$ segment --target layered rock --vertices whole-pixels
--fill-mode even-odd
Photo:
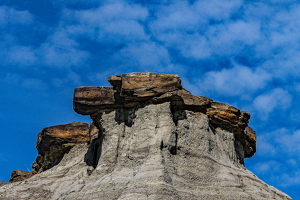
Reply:
[[[98,132],[93,131],[93,126],[90,128],[88,123],[80,122],[73,122],[68,124],[62,125],[58,125],[44,128],[38,135],[36,145],[38,151],[38,155],[35,162],[33,162],[32,166],[33,170],[29,172],[18,170],[13,171],[11,175],[10,182],[15,182],[24,180],[36,174],[36,173],[44,171],[58,164],[66,153],[73,147],[78,144],[83,143],[89,143],[95,136]]]
[[[90,144],[84,143],[76,145],[63,155],[63,159],[56,165],[24,181],[0,187],[0,199],[126,199],[243,199],[291,199],[289,196],[262,181],[244,167],[244,158],[252,156],[255,152],[255,145],[256,139],[255,132],[248,126],[249,114],[231,106],[215,102],[205,97],[195,97],[181,87],[179,77],[175,75],[169,75],[150,73],[132,73],[119,76],[111,76],[109,80],[113,87],[81,87],[75,89],[74,98],[74,110],[78,113],[91,116],[94,124],[89,128],[90,136]]]
[[[32,171],[24,172],[26,171],[18,170],[14,170],[11,175],[9,182],[12,183],[20,181],[22,181],[31,177],[36,174],[37,174],[37,171],[33,169]]]
[[[80,87],[75,89],[73,102],[74,110],[78,113],[84,115],[90,115],[96,124],[97,115],[105,110],[110,109],[132,108],[149,104],[158,104],[166,102],[170,102],[173,110],[189,110],[206,114],[209,118],[211,125],[229,130],[233,130],[236,139],[240,141],[243,147],[245,153],[244,157],[249,157],[253,156],[256,150],[256,138],[255,133],[250,127],[246,129],[250,118],[250,114],[246,112],[225,104],[217,102],[214,102],[209,98],[201,96],[194,96],[182,87],[180,79],[178,75],[172,75],[152,73],[129,73],[131,74],[116,75],[109,77],[108,80],[112,85],[114,87]]]
[[[35,162],[34,162],[32,167],[37,171],[43,171],[48,169],[59,163],[63,157],[65,153],[66,153],[73,147],[77,144],[82,143],[86,143],[90,142],[89,125],[88,123],[80,122],[73,122],[68,124],[62,125],[58,125],[44,128],[41,132],[38,133],[38,139],[37,137],[36,147],[38,151],[38,155]]]

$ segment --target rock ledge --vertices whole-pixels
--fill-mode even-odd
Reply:
[[[229,130],[234,130],[235,139],[240,141],[243,146],[245,158],[253,156],[256,151],[256,134],[248,125],[250,114],[223,103],[215,102],[206,97],[200,96],[194,96],[182,87],[180,77],[177,75],[171,75],[145,72],[147,73],[132,73],[120,75],[114,75],[109,77],[108,80],[111,83],[112,87],[82,87],[76,88],[74,92],[73,105],[74,110],[79,114],[86,115],[91,115],[92,120],[96,121],[95,116],[104,111],[111,109],[132,108],[147,104],[158,104],[171,101],[172,109],[177,110],[190,110],[204,113],[208,116],[212,125],[218,127]]]

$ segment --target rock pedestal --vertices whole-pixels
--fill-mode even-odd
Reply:
[[[76,112],[83,115],[89,115],[93,121],[92,125],[82,124],[69,129],[65,128],[71,126],[50,127],[43,130],[39,135],[37,145],[42,162],[37,160],[35,164],[40,168],[38,173],[25,181],[10,184],[0,187],[0,198],[17,199],[116,199],[124,200],[129,199],[230,199],[291,199],[289,196],[262,181],[244,167],[244,159],[253,156],[256,150],[256,134],[248,125],[250,114],[228,105],[216,102],[203,96],[196,97],[186,90],[182,88],[179,76],[151,73],[131,73],[108,77],[112,87],[80,87],[75,89],[73,105]],[[57,160],[55,155],[59,155]]]

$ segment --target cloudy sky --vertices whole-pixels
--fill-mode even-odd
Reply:
[[[74,88],[80,86],[110,86],[106,79],[111,75],[140,71],[180,74],[183,86],[195,95],[201,95],[209,97],[216,101],[224,102],[251,113],[250,125],[257,133],[257,152],[254,157],[246,160],[246,167],[267,183],[276,187],[297,199],[300,189],[300,129],[299,121],[300,113],[299,97],[300,87],[300,5],[297,0],[266,0],[262,1],[236,0],[204,0],[200,1],[188,0],[108,0],[1,0],[0,5],[0,61],[1,70],[0,89],[1,93],[0,116],[1,123],[0,146],[0,179],[7,180],[13,170],[18,169],[28,171],[37,154],[35,147],[37,134],[43,127],[77,121],[91,121],[89,117],[76,114],[72,108],[72,97]]]

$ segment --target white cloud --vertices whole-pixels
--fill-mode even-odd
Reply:
[[[204,80],[198,82],[200,90],[205,91],[211,91],[216,92],[221,95],[228,96],[242,96],[242,98],[245,98],[252,93],[256,92],[261,89],[263,89],[271,78],[270,74],[263,70],[257,69],[254,70],[245,66],[241,66],[236,64],[233,68],[229,69],[223,69],[220,71],[211,71],[207,73],[203,76]]]
[[[204,26],[208,25],[209,20],[224,20],[229,18],[234,12],[238,11],[238,8],[242,5],[242,1],[238,0],[228,0],[224,1],[216,0],[211,1],[198,1],[194,3],[191,3],[187,1],[175,1],[171,4],[164,5],[160,6],[158,11],[156,14],[156,19],[150,26],[152,30],[155,34],[168,31],[181,31],[183,32],[190,31],[194,32],[198,30],[204,28],[200,26]]]
[[[288,108],[290,106],[292,99],[292,97],[288,91],[280,88],[276,88],[266,94],[260,95],[254,99],[253,104],[254,107],[258,112],[261,118],[265,120],[268,118],[268,114],[275,110],[276,109],[280,110]]]
[[[231,15],[232,14],[238,11],[238,9],[242,6],[243,2],[242,0],[213,0],[209,1],[198,1],[196,4],[196,8],[197,12],[199,12],[201,17],[206,17],[215,20],[221,20],[228,19]]]
[[[8,60],[6,61],[12,64],[21,64],[24,66],[28,66],[33,65],[36,61],[37,59],[34,53],[34,49],[32,47],[28,46],[21,46],[17,45],[10,48],[6,59]]]
[[[21,86],[27,89],[41,90],[45,90],[47,87],[46,85],[42,80],[34,78],[26,78],[28,79],[24,79],[21,84]]]
[[[31,14],[27,11],[19,11],[9,7],[5,6],[1,6],[0,9],[0,27],[4,28],[5,27],[8,25],[27,25],[33,23],[34,19],[33,15]]]
[[[245,45],[253,45],[258,43],[261,39],[260,22],[251,20],[246,21],[242,20],[229,20],[232,14],[238,11],[242,4],[242,1],[223,1],[215,0],[213,1],[200,1],[194,4],[189,3],[186,1],[175,1],[173,5],[162,6],[156,15],[156,20],[150,23],[150,28],[155,37],[169,46],[177,49],[187,58],[202,59],[209,58],[212,54],[223,55],[241,54]],[[214,20],[218,22],[210,24],[210,20]]]
[[[0,6],[0,29],[4,29],[0,31],[0,50],[1,66],[6,67],[11,65],[18,66],[27,67],[31,65],[35,62],[36,58],[34,54],[34,49],[30,46],[23,45],[19,43],[19,37],[15,34],[20,30],[30,26],[34,23],[34,18],[32,14],[27,11],[19,11],[9,7],[5,6]]]
[[[80,47],[78,43],[67,35],[64,30],[59,30],[61,31],[58,31],[48,38],[48,41],[42,44],[36,51],[36,53],[39,57],[40,58],[40,62],[49,67],[65,67],[63,68],[75,67],[83,65],[85,61],[89,58],[89,52],[80,49]]]
[[[86,6],[95,6],[99,5],[100,2],[97,0],[51,0],[51,1],[55,6],[59,6],[59,7],[63,5],[66,6],[73,6],[71,5],[79,6],[77,5]]]
[[[300,171],[296,171],[298,172],[291,173],[287,173],[280,175],[281,181],[280,180],[280,185],[284,187],[295,186],[299,185],[300,183]]]
[[[22,79],[22,76],[18,74],[12,73],[8,73],[4,79],[4,81],[10,84],[16,85],[20,83]]]
[[[275,77],[282,79],[284,81],[291,77],[295,77],[297,78],[300,73],[300,67],[299,69],[300,61],[300,51],[290,48],[292,49],[283,49],[281,54],[274,56],[274,59],[266,61],[262,66],[262,68],[264,68],[268,70],[271,70]]]
[[[174,3],[170,5],[162,5],[156,14],[156,20],[150,24],[150,27],[153,33],[157,34],[158,33],[173,30],[171,31],[181,30],[185,30],[183,31],[198,29],[199,24],[207,23],[207,19],[199,17],[199,13],[196,12],[195,8],[186,1],[174,1]]]
[[[76,11],[69,10],[65,10],[64,15],[62,19],[70,23],[77,22],[73,25],[67,26],[68,33],[76,37],[81,35],[84,36],[89,36],[92,40],[96,40],[103,43],[114,43],[112,44],[145,40],[149,38],[146,34],[143,25],[140,23],[145,20],[148,15],[148,9],[138,5],[129,5],[125,3],[116,3],[114,4],[108,4],[95,9]]]
[[[161,68],[164,68],[170,64],[170,58],[167,49],[153,42],[148,42],[150,43],[143,43],[136,45],[129,45],[125,48],[121,50],[114,56],[113,55],[113,60],[117,60],[125,64],[126,66],[131,67],[136,67],[139,69],[143,70],[147,69],[156,70],[161,70]]]
[[[285,163],[280,162],[275,160],[268,160],[268,161],[257,163],[254,168],[255,172],[259,177],[264,176],[265,178],[264,177],[265,180],[269,179],[269,181],[275,182],[282,187],[297,186],[300,182],[300,172],[299,170],[291,171],[290,172],[289,167],[291,167],[289,162]]]
[[[262,174],[267,173],[273,172],[272,173],[276,172],[280,172],[281,171],[283,166],[282,165],[282,164],[274,160],[269,160],[269,161],[258,163],[255,165],[255,169],[258,173]]]
[[[34,49],[30,46],[19,45],[17,41],[16,42],[17,38],[9,34],[3,34],[2,37],[0,32],[0,54],[1,62],[0,66],[2,66],[6,68],[14,66],[25,67],[29,67],[35,63],[37,59],[37,58],[34,53]]]
[[[262,158],[266,161],[257,163],[254,167],[255,171],[258,175],[267,177],[269,179],[278,183],[283,187],[287,187],[300,184],[299,178],[300,178],[299,164],[300,158],[299,154],[300,150],[299,146],[300,138],[300,130],[295,130],[295,131],[284,128],[280,128],[272,132],[262,133],[258,136],[257,141],[257,152],[256,156],[260,156],[258,157]]]
[[[57,78],[57,77],[52,80],[52,84],[57,87],[66,87],[67,84],[71,84],[75,86],[76,87],[81,86],[82,84],[82,80],[81,76],[74,72],[75,71],[68,70],[70,71],[65,74],[65,77],[61,78]]]
[[[299,46],[298,42],[300,38],[299,34],[297,34],[300,30],[300,5],[295,5],[297,6],[293,6],[290,10],[284,10],[276,14],[273,21],[272,20],[271,28],[273,29],[271,33],[271,37],[272,43],[271,43],[274,47],[279,46],[299,47]]]
[[[300,130],[296,130],[291,134],[288,132],[284,134],[280,134],[275,140],[277,143],[281,145],[282,149],[284,149],[286,151],[291,152],[300,153],[300,145],[299,147],[300,140]]]
[[[206,37],[198,35],[199,34],[194,34],[192,35],[188,35],[183,39],[186,41],[179,44],[177,44],[177,45],[182,55],[186,57],[186,58],[203,59],[208,58],[211,56],[212,52],[210,47],[210,43],[208,41]]]
[[[227,24],[222,24],[214,26],[210,26],[206,34],[210,41],[210,46],[211,44],[213,49],[214,53],[222,55],[241,54],[245,47],[245,45],[253,45],[260,41],[261,35],[260,30],[261,28],[259,22],[253,21],[244,21],[238,20],[240,21],[234,21]]]
[[[268,138],[270,136],[263,134],[258,136],[257,137],[257,154],[267,156],[275,156],[278,151],[278,150],[274,144],[274,142]]]

